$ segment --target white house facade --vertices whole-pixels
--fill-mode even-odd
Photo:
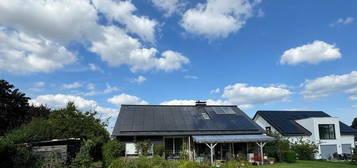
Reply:
[[[315,142],[318,146],[318,153],[314,155],[316,159],[331,159],[335,153],[342,155],[345,154],[352,154],[352,149],[355,148],[354,138],[357,130],[350,127],[343,123],[336,117],[332,117],[325,113],[321,111],[258,111],[253,119],[257,124],[267,131],[277,132],[278,133],[288,140],[293,143],[301,139],[305,141]]]

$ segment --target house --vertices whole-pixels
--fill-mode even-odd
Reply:
[[[212,160],[224,160],[234,156],[247,156],[261,155],[265,142],[275,139],[265,135],[265,131],[254,122],[240,109],[236,106],[221,105],[217,106],[206,105],[206,102],[197,101],[195,105],[122,105],[119,115],[112,134],[113,138],[125,143],[126,148],[125,150],[126,156],[136,156],[135,142],[146,140],[150,140],[151,144],[164,144],[165,150],[164,154],[166,159],[178,159],[183,148],[187,149],[190,160],[201,160],[205,159]]]
[[[315,142],[318,146],[318,153],[314,155],[316,159],[331,159],[334,153],[341,154],[351,154],[352,150],[355,146],[354,141],[354,137],[356,133],[357,135],[357,130],[350,127],[343,123],[336,117],[332,117],[324,112],[322,111],[257,111],[253,119],[255,122],[267,131],[277,132],[282,136],[286,138],[293,143],[301,139],[305,141]]]

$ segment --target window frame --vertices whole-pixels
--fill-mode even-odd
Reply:
[[[319,138],[322,140],[332,140],[336,139],[336,135],[335,124],[319,124],[318,126],[319,134]],[[325,129],[325,131],[328,130],[326,131],[328,132],[321,131],[321,129]],[[332,132],[330,131],[333,130]]]

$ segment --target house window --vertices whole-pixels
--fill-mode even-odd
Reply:
[[[204,113],[203,111],[202,116],[205,120],[210,120],[211,119],[209,115],[205,112]]]
[[[271,131],[271,127],[269,126],[270,127],[266,127],[266,131],[269,132]]]
[[[319,127],[319,133],[320,139],[336,139],[335,134],[335,129],[334,124],[320,124]]]

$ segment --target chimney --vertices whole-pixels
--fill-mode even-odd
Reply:
[[[199,107],[206,106],[206,101],[198,101],[200,100],[196,101],[196,104],[195,105]]]

